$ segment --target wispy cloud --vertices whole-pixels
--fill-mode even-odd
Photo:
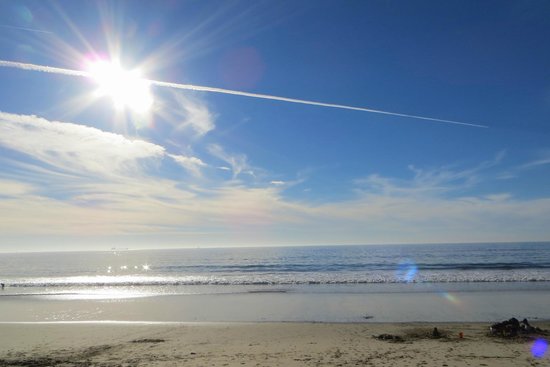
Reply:
[[[0,202],[0,235],[4,238],[8,236],[37,236],[48,235],[64,237],[73,235],[86,236],[123,236],[139,234],[154,234],[162,236],[240,232],[245,228],[253,232],[255,226],[267,226],[286,221],[284,211],[293,205],[281,201],[275,188],[247,187],[237,181],[229,183],[206,181],[205,185],[196,185],[193,178],[209,167],[201,158],[168,153],[161,146],[140,140],[130,140],[120,135],[72,123],[49,121],[40,117],[0,113],[0,148],[15,152],[1,158],[3,169],[0,173],[0,186],[2,198]],[[228,154],[219,146],[213,146],[211,151],[230,164],[235,175],[251,171],[245,156]],[[193,175],[184,176],[174,172],[163,172],[163,163],[167,159]]]
[[[201,176],[201,168],[208,166],[202,160],[196,157],[191,157],[176,155],[168,154],[172,159],[191,172],[197,176]]]
[[[170,106],[171,116],[168,120],[173,121],[176,130],[181,130],[185,131],[190,130],[199,137],[203,136],[215,128],[215,118],[204,102],[185,96],[180,93],[173,93],[176,104],[175,108]]]
[[[398,179],[381,176],[377,174],[372,174],[366,177],[354,180],[354,182],[357,186],[357,191],[361,193],[372,193],[388,195],[414,195],[418,196],[423,195],[440,195],[470,188],[474,186],[484,179],[492,168],[497,167],[504,157],[506,152],[498,152],[493,159],[485,161],[473,167],[459,169],[458,167],[447,166],[430,169],[419,168],[409,164],[408,168],[414,175],[408,179]]]
[[[511,179],[518,178],[523,172],[534,170],[550,164],[550,151],[544,151],[539,153],[538,157],[528,162],[521,164],[515,166],[508,169],[500,174],[498,178],[501,179]]]
[[[4,147],[24,154],[61,172],[68,172],[77,175],[108,177],[127,176],[137,177],[143,175],[145,170],[151,165],[160,164],[161,159],[172,158],[194,172],[203,162],[197,158],[166,154],[164,147],[141,140],[131,140],[117,134],[107,132],[94,128],[71,123],[49,121],[35,116],[11,114],[0,112],[0,145]]]
[[[480,181],[485,173],[490,169],[499,165],[506,155],[505,151],[498,152],[493,159],[482,162],[474,167],[463,169],[453,169],[453,167],[444,167],[432,170],[420,169],[410,165],[409,169],[415,173],[414,182],[416,186],[433,187],[438,187],[442,188],[449,184],[460,185],[463,187],[471,187]]]
[[[550,152],[545,152],[542,154],[536,159],[520,166],[519,169],[524,170],[528,169],[532,169],[550,164]]]
[[[33,189],[32,186],[15,180],[0,179],[0,197],[7,198],[16,197],[32,192]]]
[[[26,27],[15,26],[3,24],[0,24],[0,27],[3,28],[17,30],[22,30],[22,31],[38,33],[45,34],[54,34],[53,32],[39,29]]]
[[[0,148],[18,152],[0,157],[4,169],[0,173],[0,235],[2,239],[30,238],[36,241],[46,235],[56,239],[71,238],[96,243],[123,243],[127,246],[152,246],[150,241],[161,246],[300,244],[384,243],[393,242],[449,242],[543,240],[549,238],[550,198],[519,199],[509,192],[497,191],[476,194],[475,187],[486,180],[499,164],[502,154],[472,167],[409,168],[410,177],[406,179],[373,174],[355,182],[356,194],[352,199],[317,203],[303,198],[292,200],[282,194],[291,182],[280,180],[216,180],[194,176],[217,166],[200,158],[169,153],[161,146],[140,140],[132,140],[96,129],[65,122],[53,122],[33,116],[23,116],[0,113]],[[252,170],[245,155],[227,153],[221,146],[211,145],[209,154],[230,166],[235,178]],[[165,172],[163,165],[168,161],[182,172]]]
[[[103,176],[135,174],[140,165],[140,160],[160,158],[164,153],[163,148],[140,140],[134,141],[129,140],[119,135],[101,131],[97,129],[69,123],[53,122],[31,116],[22,116],[0,113],[0,142],[3,146],[26,154],[53,167],[79,174],[99,174]]]
[[[254,172],[248,164],[246,155],[242,154],[230,154],[225,151],[220,145],[214,144],[208,145],[208,152],[213,156],[221,160],[230,165],[231,169],[233,173],[233,178],[237,178],[240,174],[245,173],[254,176]],[[223,170],[226,170],[226,167],[218,167]]]
[[[328,203],[308,208],[323,222],[331,222],[333,229],[341,228],[335,232],[343,234],[347,229],[356,242],[451,242],[545,240],[549,238],[550,231],[544,223],[550,212],[550,198],[520,199],[508,192],[496,192],[480,195],[475,193],[475,186],[493,177],[488,173],[497,166],[504,155],[500,152],[495,158],[470,168],[451,170],[447,167],[436,168],[429,170],[413,169],[414,175],[409,179],[397,179],[374,174],[355,182],[361,187],[353,200]]]

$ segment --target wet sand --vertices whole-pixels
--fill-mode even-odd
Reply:
[[[550,366],[550,351],[541,358],[532,356],[533,336],[508,339],[487,336],[489,323],[361,323],[357,324],[305,323],[195,323],[163,324],[95,323],[9,324],[0,324],[0,366],[235,366]],[[398,335],[402,340],[380,340],[372,336],[382,334]],[[550,329],[550,322],[533,322],[545,330]],[[440,338],[432,338],[432,331],[436,326],[442,335]],[[461,331],[465,337],[458,338]]]

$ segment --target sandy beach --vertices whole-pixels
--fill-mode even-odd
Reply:
[[[535,358],[532,354],[533,337],[505,339],[487,336],[489,323],[372,323],[350,324],[310,323],[200,323],[160,324],[64,323],[34,324],[0,324],[0,366],[294,366],[550,366],[550,356],[547,352],[542,358]],[[381,340],[374,337],[383,334],[398,336],[399,340]],[[432,332],[436,326],[441,334],[441,338],[432,338]],[[535,323],[543,329],[549,329],[550,323]],[[461,331],[464,337],[458,338]]]

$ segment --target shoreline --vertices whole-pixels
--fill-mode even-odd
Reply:
[[[377,321],[368,320],[356,321],[270,321],[269,320],[263,321],[153,321],[143,320],[139,321],[115,320],[79,320],[73,321],[69,320],[49,321],[0,321],[0,326],[5,325],[111,325],[166,326],[178,326],[213,325],[237,325],[276,324],[333,325],[394,325],[398,326],[409,325],[434,325],[438,324],[445,325],[491,325],[497,321],[491,320],[481,321],[477,320],[467,321],[418,321],[414,320],[408,321]],[[550,329],[550,319],[533,317],[528,319],[531,322],[547,325]]]
[[[532,350],[536,335],[518,338],[502,338],[487,335],[491,323],[475,322],[326,323],[312,322],[232,322],[163,324],[93,323],[65,323],[54,322],[46,324],[0,324],[0,366],[32,365],[37,366],[67,365],[90,366],[172,366],[176,365],[197,366],[342,366],[350,365],[379,366],[535,366],[550,366],[550,356],[547,352],[539,358],[534,357]],[[533,320],[532,324],[546,330],[550,330],[550,321]],[[382,335],[399,336],[394,340],[383,340],[372,337]],[[433,327],[438,327],[441,337],[433,338]],[[550,340],[547,334],[541,336],[546,344]]]
[[[274,322],[375,323],[416,322],[495,322],[519,316],[531,320],[550,320],[550,291],[545,288],[539,290],[501,289],[497,291],[459,291],[451,289],[425,290],[418,292],[395,291],[391,292],[372,292],[371,288],[359,286],[345,289],[339,287],[317,289],[313,293],[310,288],[303,292],[242,292],[218,294],[159,295],[147,297],[128,297],[127,293],[107,289],[100,295],[89,292],[77,295],[22,297],[2,297],[0,304],[0,322],[37,322],[76,321],[99,322],[110,320],[124,322]]]

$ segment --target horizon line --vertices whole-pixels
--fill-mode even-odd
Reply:
[[[515,244],[550,244],[550,240],[538,241],[526,240],[524,241],[483,241],[461,242],[420,242],[400,243],[396,242],[384,243],[371,243],[339,244],[306,244],[254,245],[247,246],[245,245],[225,246],[221,245],[205,246],[171,247],[147,248],[130,248],[92,249],[70,250],[44,250],[0,251],[0,254],[13,254],[36,253],[53,253],[98,252],[124,252],[147,251],[178,250],[216,249],[243,249],[274,248],[327,247],[343,247],[366,246],[411,246],[440,245],[444,246],[453,245],[479,245],[492,244],[496,245]]]

